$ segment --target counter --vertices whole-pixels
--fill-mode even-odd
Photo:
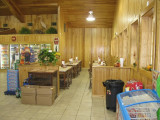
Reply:
[[[106,89],[103,85],[102,82],[106,81],[106,80],[119,79],[125,82],[126,83],[129,79],[130,81],[131,74],[130,76],[131,72],[131,68],[129,67],[122,67],[106,66],[102,66],[96,63],[93,63],[92,68],[92,95],[100,95],[104,96],[105,94]]]

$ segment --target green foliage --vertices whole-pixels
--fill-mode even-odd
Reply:
[[[46,30],[46,34],[57,34],[57,30],[55,28],[51,27],[50,28]]]
[[[134,62],[133,65],[135,68],[137,66],[136,62]]]
[[[19,32],[21,34],[31,34],[31,30],[27,28],[24,27],[23,26]]]
[[[42,64],[47,65],[49,65],[49,63],[52,63],[54,66],[58,60],[55,55],[57,53],[55,52],[49,52],[49,49],[44,49],[42,50],[41,50],[39,55],[38,56],[39,62],[42,66]]]

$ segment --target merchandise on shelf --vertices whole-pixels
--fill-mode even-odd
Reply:
[[[51,44],[41,44],[41,49],[51,49]]]
[[[31,58],[35,58],[31,61],[38,62],[38,55],[40,52],[40,44],[32,44],[31,46],[30,44],[30,48],[33,50],[31,51],[32,55]]]
[[[1,68],[2,69],[8,69],[9,67],[9,48],[8,50],[9,46],[7,45],[0,45],[0,49],[1,57],[0,61],[1,65],[0,64]]]

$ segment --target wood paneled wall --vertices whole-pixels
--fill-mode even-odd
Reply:
[[[46,30],[42,27],[41,22],[42,20],[45,23],[47,28],[51,27],[51,24],[53,22],[54,22],[58,24],[57,22],[58,20],[57,14],[49,14],[47,15],[25,15],[25,23],[21,23],[16,17],[12,16],[1,16],[0,19],[0,28],[3,28],[3,24],[8,24],[8,27],[6,28],[15,28],[17,33],[19,32],[22,27],[26,27],[33,31],[36,30],[41,30],[45,31]],[[33,23],[33,26],[28,26],[27,23]],[[58,28],[57,27],[57,25],[53,26],[52,27]]]
[[[160,52],[160,39],[159,34],[157,31],[157,37],[156,44],[155,44],[156,27],[155,28],[156,23],[155,19],[157,14],[157,21],[160,20],[160,2],[155,0],[149,0],[149,7],[148,5],[147,7],[147,2],[148,0],[119,0],[117,6],[113,27],[111,46],[112,51],[111,52],[111,56],[121,57],[121,56],[125,58],[126,55],[126,61],[128,66],[133,66],[134,61],[135,62],[137,63],[137,67],[131,69],[131,75],[130,79],[135,79],[143,82],[144,86],[144,88],[152,88],[151,83],[152,85],[152,72],[147,71],[141,68],[148,65],[151,60],[151,55],[152,57],[152,62],[156,69],[156,70],[160,70],[159,65],[160,65],[159,60],[160,62],[160,59],[158,59],[160,55],[159,50]],[[156,57],[154,54],[155,45],[156,45]],[[153,60],[156,60],[156,65],[154,65],[154,61]],[[123,42],[122,46],[121,44],[121,38]],[[158,27],[156,28],[160,31]],[[158,5],[159,9],[158,8],[156,8]],[[153,12],[152,8],[154,8]],[[156,13],[156,9],[157,9],[157,13]],[[152,12],[147,12],[150,11]],[[119,48],[122,47],[124,48]]]
[[[111,47],[111,39],[112,29],[110,28],[68,28],[68,29],[66,33],[65,49],[66,51],[65,60],[68,61],[68,59],[72,57],[75,58],[76,56],[83,61],[82,62],[82,63],[84,67],[89,67],[89,62],[94,61],[92,60],[97,60],[98,56],[102,59],[106,60],[107,62],[110,57]]]
[[[131,68],[129,67],[122,67],[124,68],[116,67],[106,66],[102,67],[104,66],[100,66],[98,67],[92,67],[92,80],[93,78],[92,85],[92,94],[95,95],[100,95],[104,96],[106,94],[106,90],[104,89],[106,89],[103,85],[102,83],[107,80],[120,80],[124,81],[125,85],[127,81],[130,80],[131,70]],[[123,88],[125,88],[124,86]]]
[[[118,33],[120,33],[126,29],[130,23],[133,23],[138,17],[139,19],[139,15],[147,6],[147,2],[148,0],[118,0],[117,7],[116,11],[115,16],[113,27],[112,37],[116,37],[115,36],[116,31]],[[149,0],[149,3],[150,3],[156,0]]]
[[[155,62],[155,69],[159,71],[160,71],[160,1],[158,0],[156,1],[157,7],[157,13],[156,22],[157,20],[156,32],[157,32],[156,37],[157,41],[156,39],[156,48],[155,53],[156,51]]]
[[[75,28],[73,29],[68,29],[67,33],[66,34],[66,46],[65,44],[66,48],[66,54],[67,52],[66,57],[66,61],[69,61],[70,57],[71,58],[79,57],[77,58],[83,61],[85,59],[83,58],[84,54],[83,53],[85,49],[84,48],[84,29],[82,28]]]

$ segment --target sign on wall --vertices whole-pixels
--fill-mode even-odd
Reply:
[[[54,38],[54,51],[58,52],[59,50],[59,38]]]
[[[12,41],[16,41],[16,36],[13,36],[11,37]]]

